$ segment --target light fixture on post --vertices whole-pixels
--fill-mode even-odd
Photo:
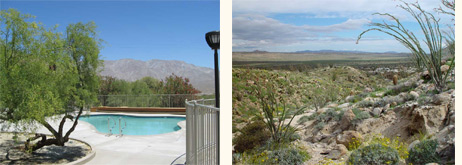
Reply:
[[[218,49],[220,49],[220,32],[218,31],[212,31],[205,34],[206,41],[210,48],[214,50],[214,63],[215,83],[215,106],[218,108],[220,107],[220,103],[219,80],[218,60]],[[220,150],[220,116],[220,111],[218,110],[217,113],[217,145],[217,161],[219,165],[220,163],[220,158],[219,160]]]
[[[213,31],[206,33],[206,35],[205,35],[207,43],[210,47],[210,48],[214,50],[214,60],[215,78],[215,103],[217,108],[221,107],[220,106],[219,95],[220,97],[219,90],[219,80],[218,61],[218,54],[217,50],[220,49],[220,32],[218,31]]]

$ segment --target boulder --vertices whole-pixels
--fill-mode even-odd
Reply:
[[[346,102],[353,102],[354,100],[354,96],[347,96],[345,99]]]
[[[383,109],[378,107],[373,109],[371,114],[374,116],[379,116],[381,114],[382,110]]]
[[[366,87],[364,90],[365,93],[369,93],[373,91],[372,88]]]
[[[450,66],[446,65],[442,65],[440,68],[442,73],[445,73],[449,70]]]
[[[425,80],[431,80],[431,77],[428,71],[424,71],[421,75],[421,78]]]
[[[351,104],[349,103],[345,103],[340,105],[337,107],[342,109],[345,108],[346,108]]]
[[[442,93],[440,94],[434,95],[433,100],[432,98],[432,103],[436,105],[440,105],[444,103],[442,102],[447,102],[451,100],[451,95],[447,93]]]
[[[419,98],[419,94],[417,92],[413,91],[412,90],[409,94],[415,98],[413,99],[415,99]]]
[[[350,127],[351,123],[355,117],[355,115],[351,109],[345,111],[343,116],[340,122],[340,129],[343,130],[344,130]]]
[[[350,143],[356,140],[361,141],[363,141],[363,138],[359,132],[355,131],[344,131],[343,134],[341,134],[337,135],[336,140],[337,144],[343,144],[345,146],[349,146]]]

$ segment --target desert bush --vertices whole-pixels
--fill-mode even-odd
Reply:
[[[289,165],[297,164],[301,164],[310,157],[308,153],[306,151],[300,150],[293,148],[284,148],[276,150],[275,150],[268,153],[268,161],[265,163],[270,164]]]
[[[242,153],[243,154],[234,156],[238,160],[240,159],[242,164],[301,164],[312,157],[307,153],[305,148],[293,146],[294,145],[275,145],[276,147],[270,145],[266,145],[258,149],[255,149],[251,151]]]
[[[385,146],[381,144],[373,144],[363,148],[353,151],[348,160],[348,164],[358,165],[369,164],[390,164],[397,165],[399,161],[399,156],[398,151],[390,147]]]
[[[314,115],[316,114],[311,114],[313,115],[307,116],[308,115],[303,116],[298,120],[298,124],[302,124],[306,122],[314,119]]]
[[[441,29],[440,31],[439,19],[435,18],[434,15],[423,10],[417,2],[410,4],[403,1],[404,5],[398,5],[410,14],[419,24],[423,34],[424,34],[424,44],[421,44],[419,39],[413,34],[419,34],[419,32],[413,32],[409,30],[394,16],[388,13],[376,13],[376,14],[389,17],[396,24],[389,24],[384,21],[383,23],[371,23],[370,26],[374,27],[362,32],[358,37],[357,42],[361,39],[362,35],[370,31],[378,31],[384,33],[393,37],[412,52],[413,58],[418,68],[424,69],[425,67],[430,74],[432,81],[439,92],[441,92],[446,86],[447,73],[451,72],[454,67],[454,63],[452,62],[446,74],[441,71],[441,62],[443,51],[443,39],[446,39],[446,46],[449,50],[452,59],[455,59],[454,53],[455,51],[455,46],[454,33],[446,33],[447,36],[443,37]],[[429,53],[426,52],[422,46],[427,46]]]
[[[353,108],[352,110],[355,115],[355,118],[352,120],[356,121],[360,121],[371,117],[371,115],[367,112],[366,111],[362,111],[356,108]]]
[[[369,100],[364,100],[359,102],[356,104],[360,107],[370,107],[374,105],[374,102]]]
[[[250,150],[263,144],[270,138],[270,134],[266,127],[266,124],[262,121],[257,121],[243,127],[241,130],[241,134],[235,138],[235,146],[234,148],[236,152],[241,153]]]
[[[438,144],[436,140],[423,140],[423,141],[417,144],[412,148],[410,149],[409,154],[409,158],[407,159],[407,163],[418,164],[435,163],[439,162],[439,157],[436,151],[437,147]]]

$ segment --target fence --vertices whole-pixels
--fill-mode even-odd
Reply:
[[[215,100],[197,100],[189,101],[185,100],[186,108],[186,164],[202,165],[203,164],[218,164],[219,162],[219,108],[214,107]]]
[[[100,106],[119,107],[124,107],[122,106],[131,107],[185,107],[185,99],[191,100],[201,98],[197,95],[187,94],[156,94],[154,95],[99,95],[98,98]]]

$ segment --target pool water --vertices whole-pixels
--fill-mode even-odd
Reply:
[[[112,128],[112,134],[119,134],[119,118],[121,123],[121,128],[123,128],[123,135],[153,135],[167,133],[176,131],[180,129],[177,123],[186,119],[183,117],[147,117],[119,115],[90,115],[88,116],[80,116],[79,120],[87,122],[91,124],[100,132],[105,134],[109,133],[108,124],[108,118],[109,120],[109,127]],[[124,126],[126,122],[126,127]]]

